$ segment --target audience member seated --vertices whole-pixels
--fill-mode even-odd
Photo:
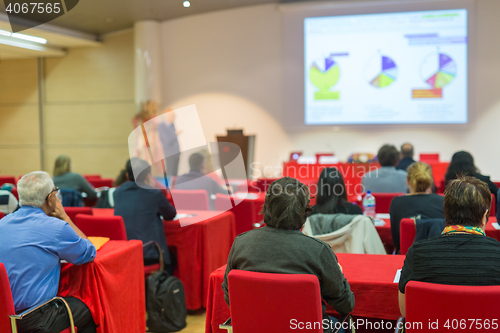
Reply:
[[[238,235],[233,244],[228,258],[226,270],[222,286],[225,296],[225,300],[229,305],[228,286],[228,274],[233,269],[268,273],[309,274],[316,275],[319,280],[322,298],[338,312],[344,314],[351,312],[354,307],[354,296],[338,262],[336,257],[329,245],[317,239],[307,236],[300,231],[312,209],[309,205],[310,200],[308,187],[294,178],[285,177],[275,181],[269,186],[262,211],[266,226]],[[323,318],[329,319],[326,315],[326,307],[323,302]]]
[[[445,182],[446,184],[451,180],[455,179],[460,176],[469,176],[474,177],[486,183],[491,193],[496,197],[498,189],[496,185],[491,181],[489,176],[485,176],[480,174],[476,166],[475,167],[473,156],[469,152],[463,151],[459,151],[454,154],[448,167],[447,171],[445,175]]]
[[[114,193],[117,187],[121,185],[127,181],[127,172],[124,168],[113,182],[113,187],[101,191],[99,198],[96,204],[95,208],[114,208]]]
[[[440,195],[432,193],[433,178],[431,166],[422,162],[414,162],[407,170],[407,181],[410,189],[410,193],[404,196],[395,197],[392,201],[390,207],[391,232],[394,246],[396,251],[399,252],[400,246],[400,223],[403,218],[430,219],[431,218],[443,218],[443,204],[444,198]]]
[[[77,265],[86,263],[93,260],[96,254],[96,249],[83,233],[74,225],[65,212],[56,194],[58,190],[47,172],[36,171],[23,176],[17,184],[21,208],[17,211],[3,218],[0,224],[0,259],[5,266],[10,282],[15,309],[18,313],[55,297],[58,289],[60,272],[60,260],[64,260]],[[61,332],[70,326],[69,320],[66,309],[61,303],[52,302],[47,305],[31,313],[17,323],[18,332]],[[96,327],[89,310],[83,302],[75,298],[65,298],[73,313],[75,325],[80,333],[96,332]]]
[[[149,164],[143,160],[138,158],[134,158],[126,162],[126,172],[128,181],[119,186],[114,193],[114,214],[123,217],[126,229],[128,239],[137,239],[145,243],[152,241],[158,243],[162,250],[166,270],[173,275],[173,265],[168,250],[162,218],[166,220],[172,220],[176,214],[176,210],[168,201],[161,190],[156,189],[151,186],[154,182]],[[157,247],[151,246],[144,250],[144,259],[145,265],[158,264],[159,258]]]
[[[414,158],[413,160],[414,153],[414,149],[412,144],[408,143],[404,143],[401,147],[401,153],[400,151],[401,159],[398,164],[397,163],[396,169],[406,171],[409,166],[415,162]]]
[[[489,212],[491,205],[491,196],[487,185],[476,178],[466,176],[450,181],[445,191],[444,204],[444,213],[446,221],[446,227],[440,236],[430,238],[413,244],[406,256],[399,283],[399,302],[402,315],[405,316],[404,296],[406,284],[410,281],[417,281],[451,285],[467,285],[471,286],[490,285],[500,285],[500,243],[496,240],[485,236],[484,230],[489,217]],[[465,303],[460,306],[467,306]]]
[[[96,193],[93,187],[84,177],[77,173],[71,172],[71,162],[69,157],[64,155],[60,155],[56,160],[54,169],[53,178],[54,184],[61,189],[72,189],[81,192],[86,193],[88,199],[92,200],[96,198]]]
[[[5,214],[9,214],[14,212],[18,207],[18,201],[16,198],[10,191],[6,190],[0,190],[0,212]]]
[[[217,193],[229,195],[229,191],[220,187],[217,182],[205,174],[204,163],[204,156],[200,153],[193,153],[189,158],[189,165],[190,169],[189,173],[177,177],[175,182],[174,189],[185,190],[205,190],[207,193],[211,210],[215,210],[214,197]],[[175,196],[174,201],[175,203]]]
[[[335,214],[339,213],[350,214],[362,214],[362,209],[357,205],[348,202],[346,188],[343,177],[339,170],[333,167],[323,169],[318,180],[317,186],[318,192],[316,198],[316,204],[313,208],[312,214],[320,213],[323,214]]]
[[[364,188],[364,191],[370,191],[373,193],[406,193],[408,189],[406,178],[407,175],[405,171],[401,170],[396,170],[396,166],[399,161],[399,153],[393,145],[386,144],[381,147],[378,152],[377,157],[382,168],[371,171],[365,174],[362,179],[362,184]]]

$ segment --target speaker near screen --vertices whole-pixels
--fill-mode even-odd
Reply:
[[[462,124],[467,122],[467,9],[462,9],[447,10],[305,18],[304,23],[304,50],[305,124],[311,125],[332,124],[409,124],[413,123]]]

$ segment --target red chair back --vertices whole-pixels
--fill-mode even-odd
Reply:
[[[90,184],[96,188],[103,187],[113,187],[113,181],[115,181],[111,178],[105,178],[101,179],[92,179],[88,180]]]
[[[16,187],[14,187],[13,189],[12,187],[11,193],[15,196],[18,201],[19,201],[19,196],[18,191]]]
[[[6,183],[14,184],[15,186],[16,182],[16,178],[13,176],[0,176],[0,186]]]
[[[95,179],[101,179],[101,175],[99,174],[84,174],[86,175],[81,175],[85,178],[90,182],[91,178],[92,180]]]
[[[127,236],[124,222],[122,216],[97,216],[78,214],[76,217],[75,225],[87,236],[90,237],[92,236],[97,237],[107,237],[111,240],[127,240]]]
[[[1,220],[4,216],[5,218],[5,214],[2,212],[0,212],[0,218]]]
[[[294,318],[299,322],[322,322],[322,302],[318,278],[314,275],[302,274],[275,274],[236,270],[232,270],[228,276],[231,321],[234,332],[243,333],[268,332],[295,332],[289,319]],[[323,333],[322,327],[317,327],[307,332]],[[257,308],[259,317],[256,321],[255,312]]]
[[[176,210],[210,210],[209,204],[208,193],[204,190],[180,190],[172,189],[171,192],[172,197]]]
[[[10,320],[9,316],[15,314],[15,310],[11,291],[7,273],[4,265],[0,262],[0,332],[11,332],[11,327]]]
[[[89,215],[93,215],[93,211],[91,207],[64,207],[64,209],[66,213],[73,223],[75,223],[76,215],[80,214]]]
[[[491,195],[491,205],[490,216],[495,216],[496,214],[496,205],[497,203],[496,202],[495,197],[492,193]]]
[[[400,225],[400,251],[402,255],[406,255],[406,254],[413,243],[416,235],[416,227],[415,220],[410,218],[402,218]]]
[[[411,281],[406,285],[405,296],[406,324],[406,333],[419,332],[449,332],[457,329],[469,332],[474,331],[489,332],[494,331],[498,331],[498,328],[492,330],[492,319],[498,318],[498,307],[500,307],[500,286],[457,286]],[[429,324],[437,321],[438,319],[439,329],[429,329]],[[468,318],[476,320],[472,326]],[[416,324],[410,324],[421,322],[422,324],[419,329]],[[448,322],[450,330],[443,326]],[[480,322],[480,330],[476,324]],[[462,326],[464,321],[466,322],[466,326]],[[485,326],[487,321],[489,328]]]
[[[421,162],[428,163],[438,163],[439,161],[439,153],[421,153],[419,157],[419,161]]]
[[[234,207],[229,196],[221,194],[216,194],[215,205],[215,211],[230,211],[234,214],[235,218],[235,227],[237,235],[250,230],[254,229],[257,222],[257,218],[255,214],[248,214],[255,211],[255,202],[250,200],[245,202],[241,202]]]
[[[500,188],[500,182],[492,182],[498,187],[496,188]]]
[[[390,205],[394,197],[401,196],[405,194],[403,193],[373,193],[371,194],[375,197],[376,205],[376,212],[379,213],[389,213],[390,211]]]

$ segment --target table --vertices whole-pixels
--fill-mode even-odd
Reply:
[[[145,290],[142,242],[135,240],[130,241],[110,241],[98,250],[94,261],[83,265],[63,264],[61,271],[58,295],[64,297],[71,296],[82,300],[89,308],[94,320],[98,326],[97,333],[130,333],[145,332],[146,327],[145,310]]]
[[[265,193],[248,193],[247,197],[244,199],[237,205],[229,210],[233,213],[235,217],[236,229],[236,234],[238,235],[244,232],[254,229],[254,224],[262,221],[263,217],[260,213],[263,205],[265,201]],[[240,195],[236,192],[236,196]]]
[[[179,211],[179,214],[196,214],[197,216],[192,218],[188,217],[173,221],[164,221],[165,233],[169,247],[174,247],[177,255],[177,264],[176,275],[184,284],[187,310],[195,310],[206,306],[209,279],[211,272],[226,263],[233,242],[236,235],[234,215],[230,212],[204,211]],[[195,220],[199,222],[190,223]],[[198,221],[202,217],[202,221]]]
[[[400,315],[398,299],[398,284],[393,282],[398,269],[402,268],[405,256],[397,255],[342,254],[340,252],[337,256],[339,262],[343,267],[344,274],[350,285],[351,289],[355,296],[356,303],[352,315],[361,317],[378,318],[390,320],[398,319]],[[224,266],[214,271],[210,276],[206,317],[205,333],[224,333],[217,326],[230,317],[230,311],[224,300],[224,294],[221,287],[226,267]],[[329,307],[327,311],[333,314],[333,309]]]

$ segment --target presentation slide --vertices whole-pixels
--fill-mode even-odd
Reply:
[[[460,124],[467,123],[468,100],[467,77],[467,9],[462,9],[447,10],[308,18],[304,19],[305,123],[309,125],[356,124]]]

